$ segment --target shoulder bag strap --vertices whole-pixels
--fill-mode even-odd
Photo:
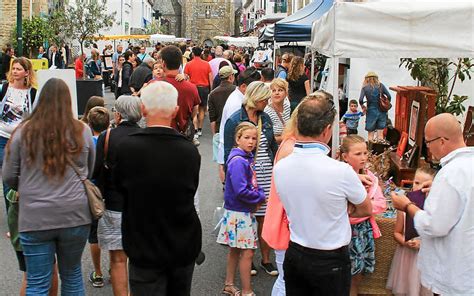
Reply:
[[[256,162],[258,154],[258,149],[260,144],[262,128],[262,121],[261,114],[258,118],[257,133],[257,141],[256,152],[254,158],[254,163]]]
[[[80,173],[79,170],[79,168],[77,166],[70,157],[71,156],[67,156],[67,160],[68,164],[72,167],[76,174],[79,178],[82,181],[80,182],[84,182],[86,178],[83,178]]]
[[[3,112],[3,110],[6,100],[6,95],[8,88],[9,85],[8,82],[2,84],[1,92],[0,92],[2,96],[1,98],[0,109],[0,114],[4,113]]]
[[[111,129],[109,127],[106,132],[105,138],[104,151],[104,165],[107,166],[107,160],[109,144],[110,133]]]

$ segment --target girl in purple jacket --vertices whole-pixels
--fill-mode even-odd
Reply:
[[[227,259],[226,278],[224,287],[222,293],[229,295],[254,295],[251,286],[251,265],[255,249],[257,248],[257,226],[255,217],[253,213],[257,210],[258,205],[265,201],[265,195],[263,189],[257,185],[255,173],[252,167],[254,162],[253,151],[257,144],[257,128],[251,122],[242,122],[236,128],[235,136],[236,148],[232,149],[228,158],[224,198],[224,204],[225,212],[218,236],[217,243],[228,245],[230,247]],[[235,272],[238,263],[239,267],[242,287],[242,294],[234,284]]]

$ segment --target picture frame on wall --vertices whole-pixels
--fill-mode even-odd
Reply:
[[[412,103],[410,111],[409,133],[409,135],[408,142],[410,146],[414,145],[416,141],[418,128],[418,124],[420,111],[420,103],[414,100]]]

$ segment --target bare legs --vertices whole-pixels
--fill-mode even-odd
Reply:
[[[99,246],[98,243],[93,243],[95,244],[90,244],[90,248],[91,256],[94,268],[95,274],[98,276],[102,276],[101,267],[101,251]]]
[[[351,283],[350,296],[357,296],[358,294],[358,288],[361,281],[362,281],[363,275],[359,273],[360,274],[353,275],[352,278]]]
[[[127,256],[123,250],[115,250],[109,252],[110,256],[111,280],[112,284],[113,292],[115,296],[128,296],[128,285],[127,262]]]
[[[261,254],[262,256],[262,263],[270,263],[270,252],[271,248],[270,247],[265,241],[262,237],[262,233],[264,220],[265,216],[256,216],[256,219],[258,223],[258,228],[257,228]]]
[[[368,140],[371,141],[376,141],[378,139],[384,139],[383,128],[382,130],[370,131],[368,133]]]
[[[203,123],[205,115],[207,108],[207,106],[199,106],[198,109],[197,119],[197,123],[196,127],[200,130],[202,129],[203,125]]]
[[[234,283],[236,268],[239,263],[239,267],[242,289],[242,294],[252,293],[251,280],[251,265],[253,257],[254,250],[250,249],[245,249],[229,248],[229,251],[227,259],[226,275],[225,284],[228,285],[233,285]]]

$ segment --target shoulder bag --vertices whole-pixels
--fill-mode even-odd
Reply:
[[[392,105],[388,97],[383,93],[382,84],[380,84],[379,90],[380,96],[379,103],[378,101],[380,111],[383,112],[388,112],[392,107]]]
[[[90,210],[93,217],[96,220],[102,217],[105,209],[105,206],[102,195],[98,187],[95,185],[87,178],[82,177],[80,173],[78,168],[68,156],[68,162],[75,172],[81,181],[83,183],[88,200]]]

